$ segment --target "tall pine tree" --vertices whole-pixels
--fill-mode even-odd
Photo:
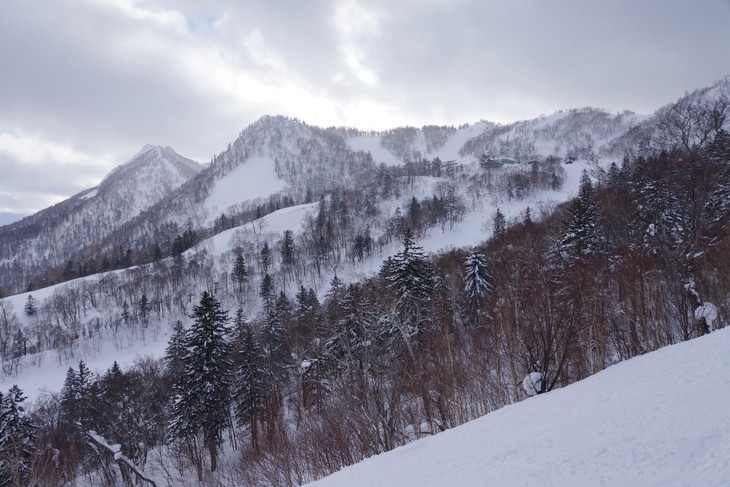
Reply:
[[[409,228],[403,239],[403,249],[394,256],[385,261],[381,268],[381,275],[387,287],[393,291],[396,297],[395,312],[392,318],[389,333],[392,337],[399,337],[403,339],[410,354],[412,355],[412,339],[418,335],[429,320],[429,315],[428,311],[435,282],[432,266],[425,256],[422,248],[415,245],[413,233]]]
[[[263,367],[265,359],[260,344],[251,327],[243,318],[236,326],[236,340],[235,338],[237,360],[233,394],[235,404],[234,409],[237,422],[239,426],[250,425],[252,446],[258,449],[257,417],[263,412],[265,396],[266,373]]]
[[[475,248],[467,258],[464,265],[466,274],[465,279],[465,289],[470,299],[475,300],[483,297],[494,289],[494,281],[489,271],[485,256]]]
[[[176,386],[177,393],[173,406],[169,432],[170,438],[182,438],[195,436],[201,433],[203,443],[209,452],[211,471],[216,470],[218,447],[222,441],[222,432],[228,422],[229,408],[231,400],[231,371],[230,346],[226,338],[229,332],[227,311],[222,310],[220,303],[206,291],[201,296],[200,304],[194,307],[191,317],[194,319],[186,338],[187,353],[184,358],[184,375]],[[202,476],[201,466],[198,462],[198,474]]]
[[[22,392],[17,386],[13,386],[5,397],[0,394],[0,486],[14,486],[29,485],[28,480],[35,452],[34,444],[36,428],[29,419],[22,404],[26,400]]]

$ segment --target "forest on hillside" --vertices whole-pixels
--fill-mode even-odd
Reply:
[[[277,243],[233,252],[223,273],[202,254],[193,259],[178,251],[169,265],[162,261],[138,268],[133,281],[110,275],[51,301],[41,313],[30,298],[24,312],[64,324],[64,335],[40,330],[35,344],[68,339],[70,351],[77,335],[100,333],[80,318],[103,300],[120,304],[121,314],[98,326],[134,326],[137,334],[154,333],[150,317],[184,312],[189,317],[177,323],[163,359],[143,358],[126,371],[115,365],[98,376],[81,360],[68,370],[63,390],[26,405],[21,391],[14,387],[0,398],[0,485],[147,485],[294,486],[315,479],[367,457],[463,423],[518,400],[570,384],[625,359],[725,327],[730,311],[730,135],[722,128],[728,116],[727,103],[704,131],[694,129],[712,113],[693,113],[692,125],[667,126],[659,148],[637,144],[622,161],[583,176],[577,198],[535,216],[528,210],[510,226],[498,210],[489,240],[470,248],[427,255],[417,242],[427,227],[454,225],[470,202],[446,183],[432,198],[414,199],[376,229],[366,226],[368,212],[380,211],[370,202],[413,182],[408,177],[441,169],[429,164],[406,175],[384,167],[371,173],[380,183],[351,192],[341,189],[312,202],[319,206],[299,236],[285,231]],[[517,199],[519,192],[560,184],[560,166],[544,160],[510,172],[484,166],[475,180],[501,187]],[[351,283],[334,276],[323,298],[307,283],[342,260],[361,260],[392,241],[399,242],[398,252],[383,261],[377,274]],[[12,311],[4,305],[0,310],[3,355],[22,357]],[[193,280],[203,291],[192,296],[173,290]]]

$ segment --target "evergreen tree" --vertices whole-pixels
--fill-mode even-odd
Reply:
[[[340,308],[340,304],[344,290],[344,282],[335,274],[330,281],[330,287],[325,296],[324,304],[325,310],[330,321],[335,321],[339,318]]]
[[[271,276],[267,272],[261,281],[259,295],[262,300],[264,315],[268,317],[272,314],[274,310],[275,298],[275,292],[273,280]]]
[[[238,293],[241,294],[243,290],[244,285],[248,282],[248,272],[246,267],[246,263],[244,257],[242,253],[238,253],[236,258],[232,272],[232,277],[233,281],[237,284],[238,288]]]
[[[173,405],[169,433],[170,438],[183,438],[202,434],[203,444],[208,448],[211,464],[211,471],[215,471],[217,464],[217,450],[222,440],[222,432],[227,423],[230,401],[231,367],[230,346],[226,339],[229,332],[227,312],[221,309],[220,303],[206,291],[201,296],[200,304],[194,307],[192,317],[194,321],[187,335],[186,342],[187,353],[184,358],[184,374],[176,386],[177,394]]]
[[[550,187],[552,191],[558,191],[562,188],[562,183],[561,179],[557,176],[555,172],[553,172],[551,176]]]
[[[27,340],[19,327],[14,334],[12,347],[10,351],[8,363],[5,366],[9,365],[10,373],[18,373],[19,368],[22,357],[26,355],[27,349],[26,351]]]
[[[293,236],[293,232],[290,230],[286,230],[281,241],[281,249],[280,251],[283,265],[292,265],[295,260],[295,248]]]
[[[294,322],[293,338],[295,342],[295,351],[299,352],[301,347],[306,346],[310,337],[314,336],[316,329],[322,321],[321,311],[321,307],[315,291],[311,288],[307,289],[301,286],[295,297],[296,303],[293,320]]]
[[[600,251],[600,237],[597,226],[598,214],[593,198],[593,189],[591,181],[585,170],[581,178],[581,184],[578,197],[572,202],[571,209],[572,217],[559,245],[559,251],[562,258],[567,264],[573,263],[583,256],[595,254]]]
[[[493,220],[493,236],[497,237],[505,233],[506,229],[506,221],[505,217],[499,209],[498,207]]]
[[[426,258],[422,248],[415,245],[412,231],[407,230],[403,240],[403,249],[391,259],[386,260],[381,269],[381,275],[385,281],[386,286],[394,292],[396,299],[394,319],[391,328],[391,335],[398,335],[403,338],[410,352],[411,337],[418,335],[423,327],[429,320],[428,310],[435,282],[432,266]]]
[[[36,305],[35,300],[32,295],[29,294],[26,301],[24,308],[25,314],[29,316],[33,316],[37,313],[37,309]]]
[[[149,323],[149,316],[151,309],[151,305],[146,294],[144,292],[138,304],[138,311],[141,323],[145,327],[147,327]]]
[[[466,274],[465,281],[465,289],[469,297],[473,300],[484,297],[488,293],[494,290],[494,281],[489,271],[485,256],[475,248],[470,254],[465,262],[465,270]]]
[[[265,380],[266,374],[263,367],[265,359],[260,345],[249,324],[243,320],[237,328],[237,364],[234,383],[235,416],[239,426],[250,425],[253,448],[258,448],[257,417],[264,410],[265,390]]]
[[[93,422],[96,408],[96,376],[88,367],[83,360],[80,360],[76,371],[73,367],[69,367],[61,393],[61,418],[71,440],[78,442],[83,441],[84,436],[87,431],[94,428]]]
[[[417,198],[414,196],[412,198],[408,208],[408,217],[409,225],[414,229],[419,230],[421,227],[421,206]]]
[[[0,393],[0,486],[15,486],[28,485],[28,479],[35,450],[34,444],[36,428],[29,419],[22,404],[25,400],[23,393],[17,386],[13,386],[5,397]]]
[[[263,332],[263,340],[266,348],[269,368],[272,374],[278,378],[284,375],[285,367],[290,363],[290,349],[288,342],[288,337],[289,323],[291,316],[291,304],[283,290],[281,291],[273,306],[272,312],[268,316],[264,325]]]
[[[702,208],[702,221],[709,227],[719,225],[720,234],[717,239],[727,236],[730,222],[730,186],[730,133],[721,129],[708,147],[705,154],[708,164],[716,168],[716,176],[712,190]]]
[[[266,274],[269,272],[269,268],[271,264],[271,251],[268,242],[264,242],[259,254],[259,262],[262,273]]]
[[[182,321],[177,320],[173,327],[172,333],[165,351],[164,362],[167,374],[174,383],[182,377],[184,370],[184,358],[187,352],[186,345],[187,341],[186,334]]]
[[[333,335],[327,342],[326,346],[330,359],[336,360],[340,365],[349,368],[357,367],[363,371],[368,368],[369,356],[378,339],[376,329],[378,322],[372,301],[365,297],[361,286],[356,284],[350,284],[342,297],[342,316]]]

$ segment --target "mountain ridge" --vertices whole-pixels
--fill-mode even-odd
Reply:
[[[24,287],[45,269],[62,266],[79,250],[112,232],[194,176],[199,170],[195,162],[178,155],[171,149],[165,149],[158,146],[148,146],[125,163],[110,171],[98,186],[84,190],[59,203],[0,229],[0,286]]]

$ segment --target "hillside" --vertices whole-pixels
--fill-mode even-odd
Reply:
[[[730,330],[724,329],[704,337],[669,347],[623,362],[567,387],[508,406],[466,424],[368,459],[307,485],[311,487],[390,487],[438,487],[455,484],[461,487],[538,485],[550,487],[616,486],[715,487],[725,486],[730,475],[730,416],[726,413],[730,396]]]
[[[35,450],[27,455],[48,469],[31,469],[36,476],[77,485],[112,485],[154,475],[159,485],[294,485],[320,478],[355,462],[452,428],[525,399],[524,378],[532,377],[532,393],[548,393],[665,346],[701,337],[726,326],[730,245],[730,138],[727,134],[730,101],[721,82],[716,89],[699,90],[647,117],[582,108],[505,126],[484,122],[458,127],[404,127],[382,132],[316,127],[286,117],[266,116],[248,127],[204,168],[118,226],[71,251],[72,263],[50,273],[55,284],[0,298],[0,351],[4,388],[18,383],[34,401],[29,411],[39,430]],[[140,172],[128,164],[113,172],[98,188],[73,197],[78,207],[103,199],[102,192]],[[74,232],[92,232],[96,219],[80,210]],[[167,149],[147,147],[140,155],[148,163],[167,158]],[[151,178],[136,182],[142,195],[153,195]],[[110,199],[106,205],[131,204],[130,195]],[[51,225],[58,220],[46,213],[36,226]]]

